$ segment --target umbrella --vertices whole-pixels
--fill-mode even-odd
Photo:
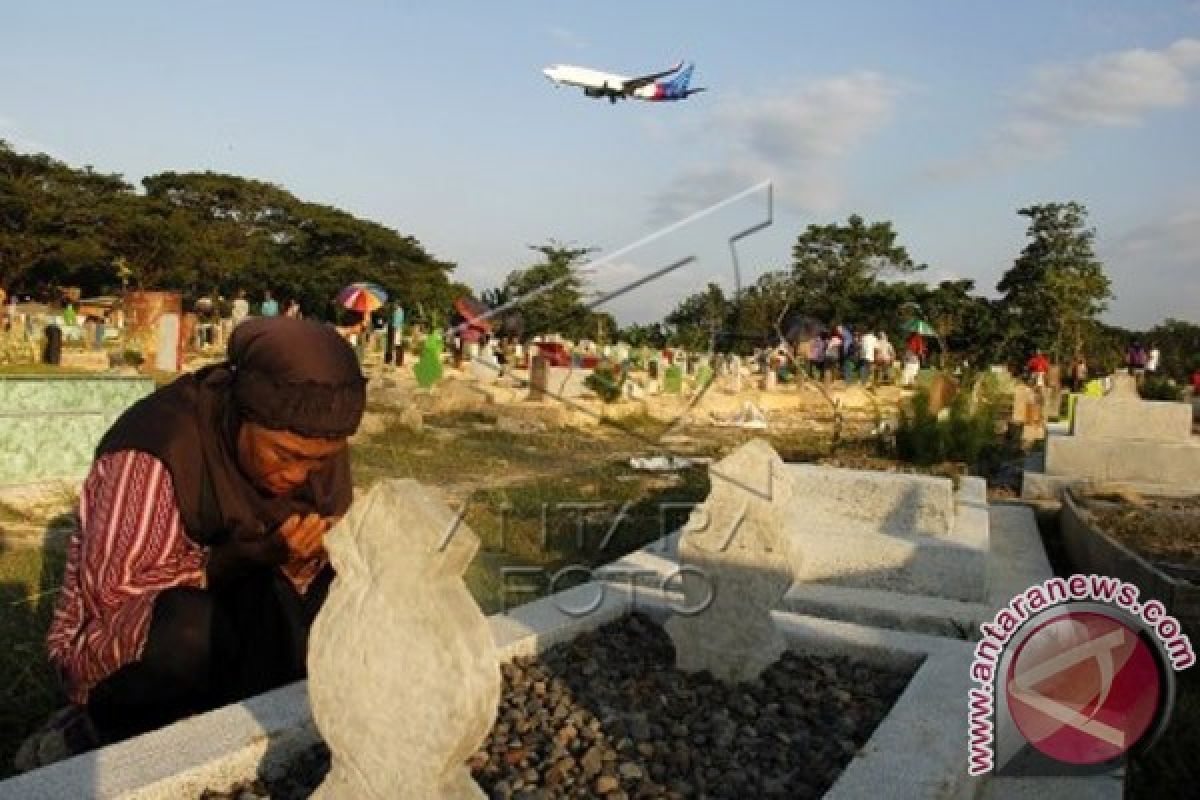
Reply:
[[[474,298],[464,296],[456,299],[454,303],[454,308],[463,318],[467,325],[489,332],[492,330],[492,323],[486,318],[489,311],[488,307]]]
[[[910,333],[916,333],[922,336],[928,336],[937,337],[938,335],[935,329],[926,322],[919,319],[914,319],[909,321],[904,325],[903,330]]]
[[[376,311],[384,305],[388,298],[387,292],[382,288],[372,283],[360,282],[348,285],[338,293],[336,300],[344,308],[366,314]]]
[[[828,327],[813,317],[798,315],[786,317],[782,326],[784,338],[792,342],[796,342],[811,338],[824,332]]]

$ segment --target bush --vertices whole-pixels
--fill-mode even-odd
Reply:
[[[896,454],[898,458],[919,465],[930,465],[948,461],[962,462],[973,466],[978,464],[986,453],[998,443],[995,425],[995,396],[985,384],[976,407],[972,412],[970,392],[962,391],[955,395],[944,419],[940,419],[931,411],[928,391],[922,387],[912,398],[911,408],[901,410],[896,433]]]
[[[592,390],[606,403],[616,402],[622,396],[622,387],[625,380],[625,372],[620,368],[607,365],[597,367],[584,381],[586,387]]]
[[[1139,392],[1143,400],[1179,402],[1183,400],[1183,393],[1182,388],[1169,378],[1159,376],[1147,375],[1139,388]]]

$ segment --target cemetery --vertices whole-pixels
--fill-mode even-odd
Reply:
[[[1098,252],[1134,273],[1164,240],[1181,275],[1139,282],[1186,305],[1194,250],[1177,246],[1187,211],[1120,223],[1100,251],[1082,203],[1052,201],[1017,209],[1027,240],[1004,274],[979,282],[968,265],[993,262],[1008,230],[970,218],[979,202],[906,215],[940,263],[925,264],[892,226],[840,206],[854,198],[837,162],[892,114],[901,86],[867,72],[708,118],[757,169],[783,153],[777,221],[774,178],[701,211],[664,201],[682,220],[596,258],[598,248],[551,239],[516,250],[526,262],[472,236],[517,237],[515,197],[487,189],[520,159],[466,138],[483,130],[510,149],[530,137],[460,119],[454,136],[426,120],[422,148],[398,136],[390,159],[453,141],[457,152],[428,160],[437,188],[370,166],[379,187],[339,189],[344,164],[309,183],[366,208],[375,192],[396,194],[379,223],[212,165],[126,178],[0,147],[0,800],[467,800],[822,798],[1131,800],[1188,795],[1200,740],[1200,671],[1136,679],[1154,690],[1156,729],[1123,739],[1128,708],[1102,707],[1126,662],[1086,641],[1084,663],[1058,668],[1069,639],[1020,622],[1007,634],[1043,662],[1017,674],[1018,646],[996,656],[984,724],[975,715],[976,666],[997,621],[1027,589],[1080,572],[1128,580],[1200,636],[1200,326],[1169,316],[1135,331],[1107,317],[1114,291]],[[1198,42],[1035,72],[1052,91],[1028,93],[1003,130],[1055,144],[1091,121],[1128,135],[1183,101],[1105,109],[1100,83],[1136,61],[1184,85]],[[542,151],[536,168],[504,179],[528,186],[529,220],[568,221],[577,202],[603,226],[608,205],[651,221],[602,180],[583,201],[538,183],[566,173]],[[459,265],[386,220],[416,211],[454,220],[436,231],[480,262]],[[1079,734],[1131,746],[1110,760],[1058,760],[1040,745]],[[1014,750],[1021,757],[975,771],[980,730]],[[254,160],[250,127],[233,126],[221,158]],[[694,169],[666,201],[733,177]],[[631,99],[678,100],[658,81],[645,77]],[[470,181],[481,188],[460,211],[435,208]],[[622,170],[600,150],[563,166]],[[759,244],[803,218],[787,246]],[[367,159],[370,150],[328,145],[319,151]],[[1037,722],[1027,731],[1012,712],[1024,702]],[[845,220],[809,220],[827,201]],[[554,27],[550,37],[582,47],[578,36]],[[821,161],[813,187],[792,184]],[[647,139],[674,141],[649,123]]]
[[[775,369],[733,356],[556,342],[542,355],[536,342],[498,359],[494,346],[470,347],[456,365],[436,332],[417,343],[408,369],[389,368],[378,351],[366,351],[368,411],[353,441],[358,478],[352,510],[326,538],[338,579],[312,631],[307,680],[0,782],[0,797],[196,798],[659,797],[864,797],[884,783],[893,797],[1011,797],[1026,790],[1018,778],[967,778],[965,697],[971,651],[982,624],[1016,592],[1053,575],[1034,514],[943,446],[934,462],[907,462],[877,442],[919,437],[922,424],[954,428],[956,415],[976,414],[1015,458],[1045,435],[1045,472],[1025,470],[1024,493],[1062,498],[1063,541],[1075,565],[1139,582],[1191,625],[1196,509],[1178,491],[1197,484],[1189,406],[1145,401],[1119,376],[1108,396],[1043,395],[998,372],[969,384],[932,370],[917,382],[928,422],[909,416],[915,389],[778,379]],[[7,435],[0,456],[0,499],[13,509],[46,503],[81,479],[98,438],[121,410],[154,389],[156,373],[132,375],[124,365],[87,374],[0,376]],[[606,551],[565,544],[578,520],[560,513],[546,539],[546,504],[588,496],[632,507],[634,523]],[[1137,483],[1136,515],[1183,521],[1162,553],[1139,536],[1160,526],[1072,492],[1118,480]],[[1065,782],[1055,793],[1065,797],[1121,797],[1120,774]],[[586,563],[575,579],[546,583],[545,571]],[[189,346],[176,369],[211,362],[213,355]],[[652,505],[697,505],[668,523]],[[527,569],[514,601],[506,569]],[[1131,437],[1122,421],[1132,415],[1148,421]],[[2,541],[19,547],[17,524]],[[1114,533],[1093,533],[1099,519]]]

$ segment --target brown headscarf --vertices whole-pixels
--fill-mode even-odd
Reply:
[[[301,319],[273,317],[251,319],[237,326],[229,343],[227,361],[181,377],[130,407],[101,440],[96,456],[128,449],[144,451],[164,462],[171,475],[180,514],[189,537],[201,545],[221,544],[232,536],[249,538],[274,529],[292,514],[316,512],[324,516],[342,515],[351,503],[352,489],[348,452],[344,449],[310,475],[305,486],[286,497],[263,495],[241,471],[235,452],[238,427],[245,419],[275,430],[288,430],[307,437],[340,438],[356,431],[365,406],[365,381],[351,347],[330,327]]]

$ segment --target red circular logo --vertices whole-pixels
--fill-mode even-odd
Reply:
[[[1128,625],[1103,613],[1079,611],[1058,616],[1040,625],[1021,643],[1010,663],[1005,688],[1011,716],[1022,736],[1041,753],[1061,762],[1078,765],[1096,764],[1116,758],[1132,748],[1154,722],[1162,700],[1159,662],[1148,644]]]

